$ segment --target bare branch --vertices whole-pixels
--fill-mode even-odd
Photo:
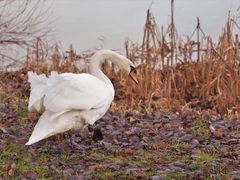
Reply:
[[[36,39],[45,37],[49,33],[50,29],[48,22],[50,23],[48,20],[49,17],[48,8],[46,8],[46,0],[0,0],[0,56],[11,60],[16,59],[10,55],[12,54],[8,54],[8,48],[12,49],[13,47],[17,47],[22,49],[22,51],[28,48],[34,48],[36,41]]]

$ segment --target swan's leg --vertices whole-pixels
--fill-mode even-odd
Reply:
[[[68,130],[67,134],[70,144],[71,148],[74,149],[74,144],[72,136],[72,135]]]
[[[89,132],[93,132],[94,130],[94,125],[92,125],[88,124],[88,128]]]

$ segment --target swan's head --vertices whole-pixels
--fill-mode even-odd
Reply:
[[[132,61],[127,58],[123,56],[121,56],[121,61],[118,61],[118,65],[120,69],[128,73],[129,75],[136,84],[138,84],[138,81],[136,77],[136,68]]]
[[[137,85],[138,83],[138,81],[135,75],[136,73],[136,68],[132,61],[125,57],[111,50],[100,50],[94,54],[91,61],[90,62],[90,70],[91,72],[91,67],[93,68],[93,72],[92,73],[94,72],[94,69],[99,68],[99,63],[96,63],[96,61],[101,62],[107,59],[111,61],[121,69],[119,70],[122,70],[129,74],[129,75]]]

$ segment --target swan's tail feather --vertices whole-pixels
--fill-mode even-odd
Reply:
[[[27,145],[31,145],[39,141],[47,138],[53,135],[60,133],[62,133],[74,128],[81,129],[84,125],[84,121],[79,121],[79,112],[75,111],[62,112],[58,113],[54,113],[49,111],[45,111],[40,118],[33,131],[31,136],[26,144]],[[78,124],[75,124],[77,120],[78,120]]]
[[[29,100],[28,109],[30,112],[33,111],[38,111],[38,112],[42,111],[43,107],[43,98],[45,94],[47,85],[47,78],[44,74],[38,75],[36,74],[31,71],[29,72],[28,73],[28,82],[30,83],[31,89],[30,96]]]
[[[35,73],[31,71],[29,72],[28,73],[28,82],[30,83],[31,89],[28,107],[29,112],[33,111],[42,112],[44,109],[43,104],[43,100],[46,93],[49,87],[53,86],[54,84],[58,82],[60,78],[59,77],[57,72],[53,71],[48,79],[45,74],[38,75]]]
[[[38,122],[34,128],[34,129],[31,136],[26,144],[26,145],[30,145],[35,143],[43,139],[50,137],[50,136],[55,134],[57,133],[52,133],[56,130],[54,129],[57,124],[57,122],[54,120],[62,113],[54,113],[47,111],[45,111],[41,116]]]
[[[47,78],[45,74],[38,75],[35,73],[31,71],[29,71],[28,74],[28,82],[32,83],[31,84],[31,87],[34,87],[40,83],[43,84],[47,83],[46,82]]]
[[[46,111],[47,112],[43,113],[35,127],[31,136],[28,141],[25,145],[31,145],[45,138],[46,136],[47,131],[49,131],[49,130],[45,128],[49,128],[49,126],[44,127],[43,121],[46,121],[46,119],[50,118],[51,115]]]

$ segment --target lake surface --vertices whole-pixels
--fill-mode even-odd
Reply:
[[[146,17],[146,11],[150,6],[158,24],[158,25],[162,25],[166,28],[170,18],[170,4],[171,0],[53,0],[50,9],[51,9],[53,18],[56,19],[54,38],[57,42],[61,41],[62,47],[66,50],[71,43],[78,52],[90,49],[97,48],[124,49],[124,39],[129,38],[134,42],[141,42],[144,24]],[[196,26],[196,19],[199,15],[200,18],[202,29],[215,40],[217,40],[219,35],[222,31],[228,16],[228,12],[230,9],[233,15],[237,15],[240,13],[237,10],[240,4],[240,0],[175,0],[175,22],[178,32],[182,35],[190,35]]]

